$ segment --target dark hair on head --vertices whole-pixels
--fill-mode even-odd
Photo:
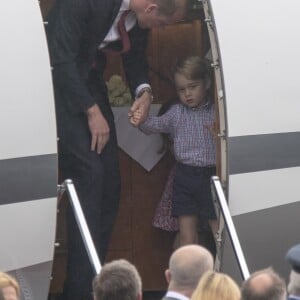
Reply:
[[[190,56],[181,59],[177,61],[173,73],[175,77],[175,74],[180,74],[191,80],[200,80],[210,78],[211,74],[211,68],[208,60],[202,58],[198,56]]]
[[[159,13],[162,15],[168,16],[172,16],[178,9],[186,10],[188,0],[185,3],[183,7],[182,1],[176,0],[155,0],[156,5],[157,3]]]

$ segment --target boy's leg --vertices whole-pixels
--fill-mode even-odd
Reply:
[[[190,244],[197,244],[198,242],[198,235],[197,226],[198,220],[197,216],[191,215],[182,215],[184,216],[179,216],[179,246],[182,246]]]
[[[212,233],[214,237],[215,238],[218,232],[219,226],[219,220],[217,219],[210,219],[209,218],[208,223],[211,229]]]
[[[180,232],[178,231],[175,236],[173,244],[173,250],[175,250],[179,248],[180,246]]]

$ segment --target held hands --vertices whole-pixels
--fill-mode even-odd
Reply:
[[[106,120],[103,116],[97,104],[95,104],[87,110],[88,124],[91,134],[92,139],[91,140],[91,150],[93,151],[97,151],[98,154],[100,154],[109,139],[109,135],[110,131],[108,124]]]
[[[148,115],[152,101],[152,94],[148,92],[144,92],[140,97],[135,100],[128,114],[129,120],[132,125],[136,127],[138,126],[145,121]]]
[[[131,124],[135,127],[139,126],[142,122],[143,110],[144,109],[142,105],[140,108],[136,110],[130,118],[130,120],[129,118]]]

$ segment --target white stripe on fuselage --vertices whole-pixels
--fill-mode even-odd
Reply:
[[[300,201],[300,196],[295,193],[289,193],[294,190],[299,184],[299,179],[300,167],[296,167],[294,168],[289,168],[256,172],[232,175],[229,176],[229,205],[232,216],[238,215],[251,212],[278,206]]]
[[[0,205],[0,218],[1,222],[0,231],[1,242],[0,253],[0,269],[5,271],[18,269],[29,266],[53,260],[57,206],[57,198],[44,199],[19,203],[4,205]]]

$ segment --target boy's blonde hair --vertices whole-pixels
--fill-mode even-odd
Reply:
[[[178,60],[175,66],[173,73],[174,75],[178,74],[182,75],[188,79],[191,80],[205,80],[210,79],[211,74],[210,67],[208,60],[200,58],[199,56],[191,56]]]

